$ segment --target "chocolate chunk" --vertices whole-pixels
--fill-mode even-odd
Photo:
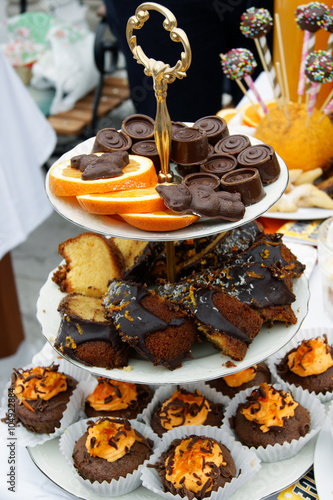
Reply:
[[[118,176],[123,174],[122,170],[129,162],[129,157],[127,151],[119,151],[121,152],[107,153],[99,156],[94,154],[80,155],[76,156],[71,159],[71,167],[80,170],[82,173],[82,180],[92,180]]]

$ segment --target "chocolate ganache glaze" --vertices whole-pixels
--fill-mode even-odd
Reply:
[[[132,145],[132,140],[128,135],[113,128],[106,128],[100,130],[97,134],[92,149],[92,153],[100,152],[104,152],[125,151],[129,151]]]
[[[240,152],[251,145],[249,138],[240,134],[236,134],[222,139],[217,142],[214,147],[214,151],[218,154],[223,153],[229,154],[237,157]]]
[[[245,149],[238,155],[237,160],[240,168],[252,167],[258,169],[263,185],[267,185],[275,181],[279,176],[280,172],[280,168],[278,160],[274,150],[270,145],[262,144],[251,146]]]
[[[245,211],[245,207],[241,200],[240,193],[231,193],[220,191],[215,191],[211,188],[195,184],[188,187],[183,184],[175,185],[177,184],[161,185],[156,186],[156,190],[164,200],[165,203],[168,208],[177,212],[191,212],[203,217],[218,217],[230,221],[236,221],[243,218]]]
[[[193,127],[181,127],[173,130],[172,137],[170,155],[170,159],[175,163],[181,165],[194,165],[202,163],[208,158],[208,140],[206,132]]]
[[[75,156],[71,160],[71,167],[80,170],[82,173],[82,180],[92,180],[111,177],[115,177],[123,174],[122,170],[129,162],[129,156],[127,151],[119,151],[111,153],[105,153],[101,155],[91,154],[84,154]]]
[[[263,188],[263,185],[258,170],[253,168],[243,168],[241,169],[236,169],[222,176],[221,181],[221,185],[224,190],[231,193],[240,193],[242,201],[246,207],[258,202],[264,198],[266,194]]]
[[[130,137],[133,143],[142,140],[146,140],[154,138],[154,128],[155,124],[154,120],[150,117],[146,115],[140,114],[134,114],[124,119],[122,126],[122,131]]]
[[[203,172],[213,174],[221,178],[224,174],[235,169],[237,166],[237,161],[235,157],[231,155],[224,153],[226,154],[215,154],[208,158],[207,162],[200,166],[200,171]]]
[[[225,137],[229,136],[229,132],[228,128],[227,123],[223,118],[213,115],[215,116],[208,116],[201,118],[194,123],[193,127],[198,128],[202,131],[205,131],[207,135],[209,143],[214,146],[219,140]]]

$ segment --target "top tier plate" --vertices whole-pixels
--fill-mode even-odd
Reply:
[[[48,174],[46,178],[46,192],[50,202],[56,211],[63,217],[71,222],[88,230],[110,236],[136,240],[155,241],[170,241],[204,237],[226,231],[243,225],[255,219],[267,211],[281,196],[284,192],[287,186],[289,176],[287,167],[284,161],[277,154],[281,172],[279,178],[273,183],[265,187],[266,196],[259,202],[251,206],[246,207],[245,214],[242,220],[235,222],[227,222],[220,219],[207,219],[201,218],[195,223],[183,229],[170,232],[155,232],[145,231],[134,227],[123,221],[117,220],[110,216],[95,215],[85,212],[78,203],[75,197],[59,197],[50,192],[49,187]],[[62,156],[59,161],[64,161],[69,159],[78,154],[90,154],[95,138],[92,137],[77,146]],[[261,144],[262,142],[255,138],[248,136],[252,145]],[[231,128],[230,134],[234,134]]]

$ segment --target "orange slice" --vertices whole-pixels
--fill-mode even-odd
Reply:
[[[171,231],[183,228],[193,223],[199,219],[197,215],[178,214],[170,210],[156,212],[144,214],[145,213],[125,214],[119,214],[128,224],[146,231]]]
[[[163,200],[154,187],[147,187],[149,188],[136,189],[97,194],[90,194],[77,196],[77,199],[82,208],[86,211],[93,214],[102,214],[106,215],[126,213],[142,213],[163,211],[166,208]]]
[[[264,114],[261,108],[258,104],[253,105],[252,103],[247,103],[242,106],[238,110],[243,116],[243,124],[252,127],[257,127],[260,122],[263,117],[264,119]],[[267,106],[269,111],[277,106],[276,100],[265,101],[266,106]],[[259,112],[256,112],[256,108],[257,110]]]
[[[49,188],[52,193],[58,196],[75,196],[94,193],[102,193],[155,186],[157,183],[157,177],[155,168],[153,163],[149,158],[134,155],[130,155],[130,162],[127,166],[123,168],[123,175],[115,177],[92,180],[82,180],[81,171],[70,167],[70,160],[56,164],[49,170]]]
[[[224,119],[228,123],[238,112],[238,110],[234,108],[224,108],[222,109],[216,113],[216,115]]]

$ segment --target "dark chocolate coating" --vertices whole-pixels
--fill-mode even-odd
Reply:
[[[218,154],[223,153],[229,154],[237,157],[237,156],[242,150],[251,145],[249,138],[243,135],[239,134],[235,134],[220,140],[214,147],[214,151]]]
[[[146,115],[140,114],[134,114],[124,119],[121,127],[123,132],[129,136],[132,140],[132,143],[143,140],[153,139],[154,133],[155,121],[150,117]]]
[[[267,185],[275,181],[279,176],[280,172],[280,168],[278,160],[274,150],[271,146],[263,144],[251,146],[245,149],[238,155],[237,160],[240,168],[256,168],[259,172],[263,186]]]
[[[231,155],[224,153],[226,154],[215,154],[208,158],[207,162],[200,166],[201,173],[202,172],[213,174],[220,178],[226,173],[233,170],[237,167],[237,161],[235,157]]]
[[[202,163],[208,158],[208,140],[206,132],[201,131],[197,128],[191,127],[181,127],[173,131],[172,138],[170,156],[171,161],[179,165],[194,165]]]
[[[326,5],[322,3],[316,2],[310,2],[309,4],[303,5],[299,5],[296,9],[296,22],[300,29],[308,31],[314,33],[320,29],[324,24],[324,16],[327,9]]]
[[[97,134],[95,140],[92,150],[92,153],[101,152],[128,151],[129,151],[132,145],[132,140],[128,135],[113,128],[106,128],[100,130]]]
[[[221,139],[225,137],[229,136],[229,132],[228,128],[227,123],[222,117],[217,116],[208,116],[201,118],[195,122],[193,126],[201,131],[205,131],[207,135],[209,144],[214,145]]]
[[[137,142],[132,145],[132,149],[131,151],[133,155],[137,155],[146,157],[152,160],[154,164],[156,172],[159,173],[161,169],[160,159],[156,144],[154,140],[143,140]]]
[[[221,185],[223,190],[232,193],[240,193],[242,201],[246,207],[258,202],[263,199],[266,194],[264,190],[258,170],[253,168],[243,168],[241,169],[237,169],[226,174],[221,179]]]
[[[213,189],[214,191],[218,191],[220,187],[220,179],[215,175],[211,173],[199,172],[197,173],[192,173],[188,175],[183,178],[182,183],[183,184],[188,187],[196,185],[197,186],[204,186]]]
[[[110,178],[124,174],[122,170],[129,162],[128,151],[117,151],[112,153],[105,153],[101,155],[90,154],[86,155],[80,155],[76,156],[71,159],[71,167],[75,168],[81,171],[83,180],[92,180],[104,178]]]

